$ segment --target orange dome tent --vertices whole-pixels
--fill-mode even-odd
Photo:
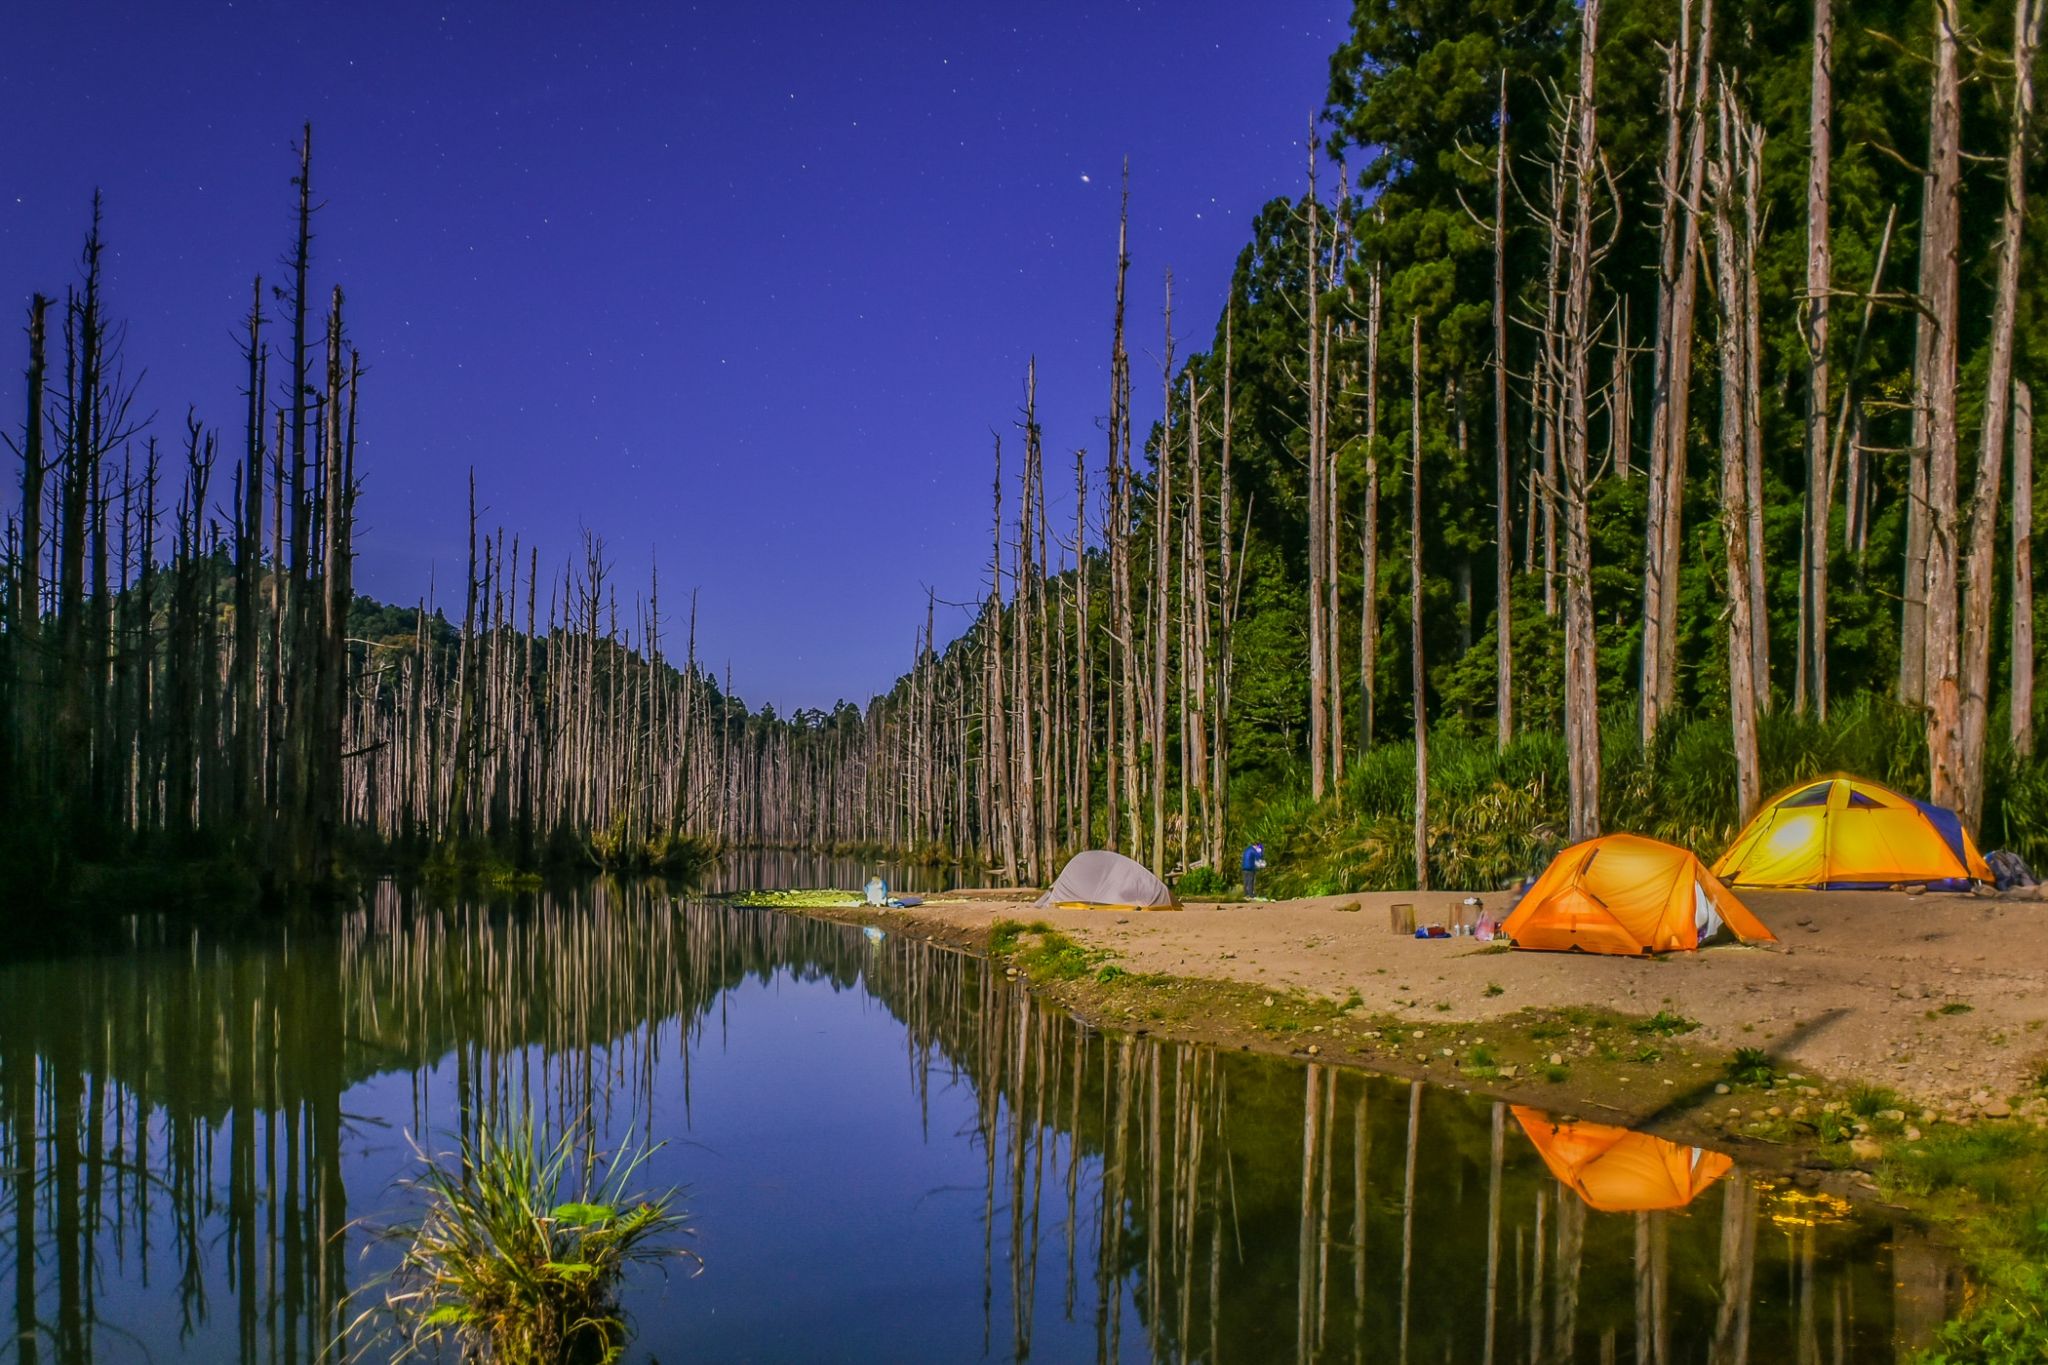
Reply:
[[[1519,948],[1633,955],[1696,948],[1725,928],[1744,941],[1775,941],[1775,937],[1690,851],[1643,836],[1617,833],[1578,844],[1560,852],[1506,920],[1501,930]]]
[[[1618,1127],[1586,1122],[1559,1123],[1537,1109],[1516,1105],[1511,1110],[1553,1175],[1592,1208],[1602,1212],[1641,1212],[1682,1208],[1733,1168],[1729,1156],[1695,1147],[1684,1147],[1664,1139]]]
[[[1801,783],[1766,802],[1713,867],[1714,873],[1733,885],[1825,889],[1884,888],[1915,881],[1942,889],[1965,889],[1972,880],[1991,882],[1993,875],[1953,811],[1909,798],[1880,785],[1851,777],[1836,776]]]

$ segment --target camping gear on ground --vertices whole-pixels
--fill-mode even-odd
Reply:
[[[888,900],[888,890],[886,882],[880,876],[871,876],[864,886],[865,904],[872,907],[880,907],[886,905]]]
[[[1108,850],[1090,850],[1075,855],[1062,870],[1053,885],[1035,904],[1040,908],[1132,910],[1176,910],[1180,908],[1168,886],[1145,867],[1124,855]]]
[[[1512,1106],[1512,1112],[1554,1176],[1593,1209],[1604,1212],[1642,1212],[1682,1208],[1732,1169],[1732,1159],[1725,1154],[1679,1144],[1648,1134],[1609,1125],[1585,1122],[1558,1123],[1542,1112],[1526,1106]]]
[[[1985,863],[1992,873],[1996,889],[2002,892],[2024,887],[2032,887],[2040,884],[2038,879],[2020,856],[2008,850],[1996,850],[1985,855]]]
[[[1510,914],[1501,930],[1519,948],[1633,955],[1694,949],[1724,932],[1746,941],[1775,941],[1775,936],[1689,850],[1642,836],[1617,833],[1574,845],[1560,853]]]
[[[1876,783],[1845,776],[1832,776],[1798,784],[1768,801],[1713,866],[1714,874],[1733,886],[1826,889],[1885,889],[1920,882],[1935,890],[1967,890],[1972,881],[1992,881],[1994,875],[1952,810],[1909,798]]]

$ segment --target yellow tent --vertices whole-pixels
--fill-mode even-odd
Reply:
[[[1837,775],[1801,783],[1768,801],[1715,864],[1714,873],[1733,885],[1827,889],[1880,888],[1922,881],[1939,889],[1964,889],[1972,880],[1991,881],[1993,875],[1953,812],[1903,796],[1878,784]]]
[[[1520,948],[1633,955],[1695,948],[1724,928],[1746,941],[1774,941],[1774,936],[1690,851],[1643,836],[1616,833],[1575,845],[1559,853],[1505,921],[1502,931]]]
[[[1539,1110],[1515,1105],[1511,1110],[1554,1176],[1593,1209],[1604,1212],[1638,1212],[1683,1208],[1732,1168],[1732,1160],[1725,1154],[1679,1145],[1652,1135],[1608,1125],[1585,1122],[1558,1123]]]

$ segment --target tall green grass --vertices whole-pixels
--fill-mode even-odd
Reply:
[[[1527,733],[1502,750],[1487,736],[1455,732],[1432,737],[1430,748],[1430,867],[1436,885],[1481,888],[1504,886],[1540,870],[1565,840],[1567,756],[1561,735],[1545,732]],[[1413,887],[1414,746],[1406,742],[1382,745],[1350,760],[1341,787],[1320,803],[1295,786],[1256,804],[1246,821],[1245,837],[1265,843],[1269,866],[1261,881],[1277,895],[1328,894]],[[1713,857],[1737,834],[1734,757],[1725,717],[1675,718],[1645,747],[1640,741],[1632,708],[1615,708],[1602,717],[1602,826],[1647,834]],[[1919,714],[1871,694],[1838,703],[1826,723],[1780,711],[1760,718],[1759,745],[1765,794],[1828,772],[1849,772],[1924,798],[1928,779],[1924,726]],[[2000,743],[1987,756],[1983,845],[2013,849],[2037,869],[2048,865],[2048,759],[2021,759]]]
[[[548,1141],[538,1135],[530,1118],[512,1125],[483,1120],[454,1153],[433,1160],[422,1153],[424,1172],[407,1183],[425,1205],[418,1224],[396,1230],[409,1244],[383,1295],[387,1332],[396,1338],[395,1360],[433,1356],[450,1346],[465,1360],[517,1365],[609,1363],[621,1359],[629,1333],[616,1296],[627,1268],[689,1253],[662,1243],[685,1230],[675,1188],[645,1194],[631,1188],[657,1146],[603,1155],[572,1130]]]

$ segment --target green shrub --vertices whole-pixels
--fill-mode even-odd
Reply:
[[[1636,1032],[1664,1037],[1670,1037],[1692,1032],[1699,1027],[1698,1022],[1660,1009],[1656,1014],[1633,1025]]]
[[[488,1118],[446,1158],[421,1157],[426,1170],[408,1184],[426,1203],[418,1225],[396,1231],[410,1243],[386,1287],[383,1304],[400,1344],[399,1358],[433,1355],[450,1346],[465,1359],[504,1362],[612,1362],[622,1356],[628,1332],[616,1300],[620,1282],[629,1266],[687,1253],[658,1243],[685,1230],[674,1189],[648,1194],[630,1188],[655,1148],[602,1155],[572,1130],[545,1142],[530,1119],[504,1128]]]
[[[1758,1048],[1744,1047],[1736,1050],[1727,1070],[1731,1080],[1738,1084],[1757,1085],[1766,1085],[1774,1082],[1777,1074],[1776,1064],[1766,1051]]]
[[[1434,885],[1479,888],[1507,886],[1541,869],[1564,840],[1566,762],[1562,736],[1548,731],[1525,731],[1503,750],[1480,726],[1462,732],[1450,716],[1431,741],[1429,848]],[[1404,741],[1378,745],[1350,761],[1343,782],[1321,803],[1308,798],[1300,773],[1243,793],[1244,834],[1265,843],[1272,866],[1266,881],[1278,895],[1413,888],[1414,748]],[[1641,832],[1708,854],[1727,846],[1739,827],[1730,731],[1724,714],[1673,714],[1647,748],[1640,742],[1635,706],[1623,702],[1602,710],[1602,822],[1605,829]],[[1758,718],[1765,791],[1830,772],[1856,773],[1915,795],[1926,792],[1928,771],[1923,718],[1883,695],[1865,694],[1838,699],[1825,722],[1783,708]],[[1982,844],[2010,848],[2037,866],[2048,864],[2048,754],[2022,759],[1996,738],[1987,755]]]

